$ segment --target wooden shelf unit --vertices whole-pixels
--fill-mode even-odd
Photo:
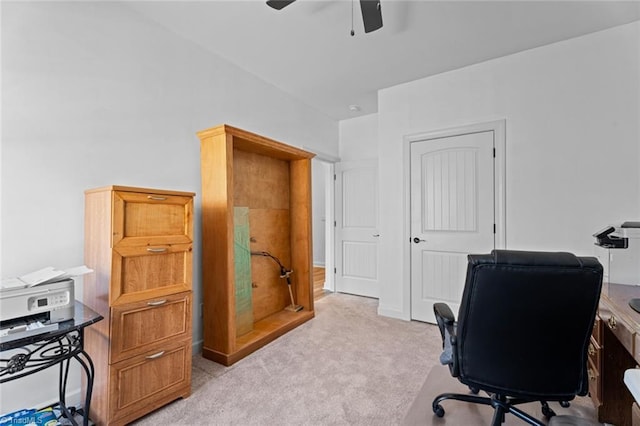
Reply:
[[[231,365],[271,341],[312,318],[314,314],[312,278],[311,181],[311,159],[315,154],[227,125],[222,125],[196,133],[201,142],[202,201],[202,269],[203,291],[203,356],[224,365]],[[249,332],[238,332],[236,316],[234,237],[234,207],[248,207],[249,215],[250,251],[255,252],[266,251],[279,259],[292,273],[292,288],[296,303],[304,308],[295,313],[284,309],[291,303],[288,289],[276,263],[264,256],[251,256],[251,296],[253,323]]]

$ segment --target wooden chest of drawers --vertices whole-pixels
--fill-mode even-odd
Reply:
[[[192,314],[192,282],[193,193],[114,186],[85,191],[85,263],[96,272],[84,278],[84,303],[105,317],[100,325],[87,330],[85,348],[94,360],[96,372],[90,418],[100,425],[118,425],[128,423],[173,400],[190,395],[191,381]]]

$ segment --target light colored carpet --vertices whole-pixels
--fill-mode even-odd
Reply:
[[[192,394],[189,398],[176,401],[137,421],[135,425],[393,425],[401,422],[441,352],[440,334],[435,326],[417,322],[409,322],[377,316],[377,300],[342,294],[330,294],[316,302],[316,317],[233,365],[225,367],[196,355],[193,360]]]
[[[447,368],[439,365],[438,358],[441,352],[441,339],[436,326],[417,322],[409,322],[377,316],[377,300],[342,294],[330,294],[316,302],[316,317],[281,337],[230,367],[225,367],[196,355],[193,359],[192,394],[189,398],[176,401],[138,420],[134,425],[248,425],[429,425],[480,426],[489,424],[493,413],[489,407],[450,401],[444,403],[446,413],[443,419],[435,417],[431,410],[432,397],[443,392],[465,392],[466,388],[448,374]],[[588,418],[595,412],[587,399],[564,410],[555,403],[552,408],[559,414],[569,413]],[[525,424],[510,417],[506,426]]]

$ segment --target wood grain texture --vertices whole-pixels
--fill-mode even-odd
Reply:
[[[85,264],[95,272],[84,277],[84,303],[102,315],[105,319],[86,330],[85,348],[91,357],[96,368],[90,416],[99,425],[125,424],[172,400],[190,395],[192,317],[191,312],[193,214],[193,193],[113,186],[85,191]],[[164,353],[146,364],[135,361],[136,357],[160,353]],[[153,380],[140,381],[140,374],[148,374],[152,369],[154,374]],[[164,365],[177,363],[178,376]],[[123,366],[127,366],[128,376],[115,371],[124,371]],[[122,402],[136,400],[123,409]]]
[[[286,268],[293,269],[291,265],[290,226],[290,210],[286,209],[250,209],[249,213],[251,228],[251,251],[256,252],[267,252],[278,258]],[[252,260],[252,267],[254,311],[254,319],[258,321],[284,309],[290,303],[286,281],[280,277],[280,269],[276,262],[268,257],[253,255]],[[292,277],[296,274],[297,270],[293,270]]]
[[[227,353],[235,350],[236,323],[227,319],[235,315],[235,294],[229,287],[235,281],[233,253],[233,208],[234,204],[233,189],[233,138],[224,134],[211,134],[201,140],[202,218],[202,253],[201,258],[202,268],[203,304],[203,348]]]
[[[202,243],[204,319],[203,324],[203,356],[226,365],[233,363],[294,327],[313,317],[313,295],[311,287],[311,205],[310,160],[314,154],[228,125],[222,125],[196,133],[201,141],[202,211]],[[278,265],[267,257],[252,256],[253,306],[254,322],[252,331],[236,336],[233,242],[233,206],[249,207],[249,215],[252,251],[266,251],[279,258],[284,265],[293,271],[293,290],[299,304],[305,308],[304,312],[282,314],[284,307],[290,304],[286,282],[280,278]]]
[[[111,365],[109,371],[109,376],[111,384],[109,398],[109,424],[118,425],[126,424],[180,397],[187,397],[190,393],[191,371],[191,339],[171,343],[160,351],[150,351],[143,354]]]
[[[189,339],[192,332],[191,315],[192,311],[191,292],[184,292],[157,299],[152,299],[126,305],[122,307],[113,307],[112,312],[112,337],[110,351],[110,362],[115,363],[146,351],[161,350],[169,341]]]

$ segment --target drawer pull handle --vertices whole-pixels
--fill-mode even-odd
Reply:
[[[617,326],[617,322],[615,318],[616,317],[612,315],[608,320],[608,325],[611,330],[615,330]]]
[[[146,359],[155,359],[161,357],[165,352],[166,351],[162,351],[152,355],[146,356]]]
[[[148,195],[147,198],[151,200],[159,201],[163,201],[167,199],[166,197],[152,195]]]
[[[588,354],[591,356],[595,355],[596,351],[594,346],[592,345],[594,344],[589,344],[588,349]]]
[[[158,248],[148,247],[147,250],[148,252],[155,253],[162,253],[167,251],[167,249],[165,248]]]
[[[590,368],[588,370],[588,377],[590,381],[596,380],[597,377],[594,370]]]
[[[152,302],[147,302],[147,305],[150,306],[157,306],[162,305],[166,303],[166,298],[165,300],[161,300]]]

